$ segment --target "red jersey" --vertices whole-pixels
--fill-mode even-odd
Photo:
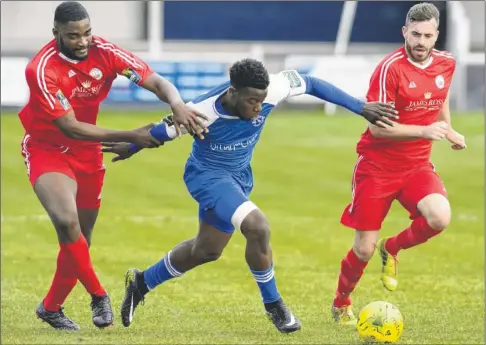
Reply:
[[[426,126],[438,121],[438,115],[447,97],[455,67],[455,60],[449,53],[433,50],[429,62],[425,65],[419,65],[408,59],[404,46],[403,47],[386,56],[376,68],[371,78],[367,97],[367,101],[377,101],[394,104],[399,113],[398,123],[405,124]],[[357,152],[387,170],[401,170],[429,163],[432,141],[420,139],[405,141],[397,141],[374,137],[367,128],[357,145]]]
[[[30,92],[30,97],[28,103],[19,113],[19,117],[26,132],[35,141],[70,147],[84,145],[99,145],[96,143],[77,140],[68,138],[51,122],[73,110],[78,121],[92,124],[96,124],[97,116],[100,104],[106,97],[117,75],[123,75],[138,85],[142,84],[145,78],[153,73],[146,63],[131,53],[99,37],[93,36],[87,59],[80,61],[72,60],[68,58],[57,49],[56,41],[52,40],[39,51],[27,65],[25,73]]]

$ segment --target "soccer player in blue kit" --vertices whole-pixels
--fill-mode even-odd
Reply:
[[[199,231],[196,236],[181,243],[167,253],[163,259],[143,271],[129,268],[125,277],[125,294],[121,308],[122,323],[127,328],[132,322],[134,310],[150,290],[171,279],[179,277],[195,267],[218,259],[229,241],[235,229],[239,229],[246,238],[245,258],[260,290],[267,315],[281,333],[290,333],[300,329],[300,322],[286,306],[276,286],[270,243],[270,225],[264,214],[248,197],[253,187],[252,169],[250,164],[254,148],[259,139],[267,117],[278,103],[292,96],[308,94],[342,106],[366,118],[370,122],[381,127],[393,125],[387,118],[396,119],[396,113],[393,106],[377,102],[365,103],[349,95],[325,81],[310,76],[302,76],[296,71],[290,70],[270,75],[262,63],[252,59],[245,59],[235,63],[231,68],[229,81],[198,97],[187,104],[207,116],[203,133],[190,132],[194,137],[193,149],[185,165],[184,179],[189,193],[199,204]],[[169,116],[151,130],[151,135],[162,143],[175,139],[184,128],[175,128]],[[117,154],[113,161],[126,159],[141,150],[133,144],[123,143],[106,143],[103,151]]]

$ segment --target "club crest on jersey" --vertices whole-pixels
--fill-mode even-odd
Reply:
[[[64,110],[67,110],[71,108],[70,104],[66,97],[64,96],[63,92],[59,89],[56,93],[56,97],[60,102],[60,103]]]
[[[252,121],[253,126],[257,127],[261,126],[264,122],[265,121],[265,117],[260,115],[258,117],[253,120]]]
[[[140,76],[137,72],[130,68],[125,68],[127,69],[123,70],[122,75],[123,75],[134,83],[137,84],[139,83],[142,78]]]
[[[90,72],[89,73],[90,76],[97,80],[100,80],[103,76],[103,75],[100,69],[96,68],[92,68]]]
[[[441,89],[444,87],[445,83],[444,77],[442,75],[438,75],[435,79],[435,83],[438,88]]]

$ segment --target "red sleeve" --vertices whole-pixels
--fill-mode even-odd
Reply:
[[[385,103],[394,103],[396,100],[396,96],[399,84],[398,79],[398,74],[396,68],[396,64],[393,64],[393,60],[391,61],[385,60],[378,65],[371,77],[370,84],[367,95],[367,101],[372,102],[377,101]]]
[[[115,73],[126,77],[137,85],[141,85],[145,79],[153,73],[150,67],[141,59],[129,51],[119,47],[100,38],[98,37],[93,38],[93,42],[98,49],[107,57],[111,67],[114,69]]]
[[[25,73],[30,93],[30,100],[44,117],[51,121],[63,116],[70,112],[72,109],[70,103],[61,90],[57,82],[57,78],[54,71],[47,66],[38,66],[29,64],[26,69]]]

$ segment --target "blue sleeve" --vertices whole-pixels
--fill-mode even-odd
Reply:
[[[174,139],[170,137],[167,132],[167,124],[165,118],[164,121],[151,128],[149,132],[154,138],[161,142],[165,142],[173,140]],[[143,149],[134,144],[130,144],[130,148],[129,150],[134,153],[136,153]]]
[[[306,91],[305,93],[326,101],[339,105],[361,116],[365,102],[355,98],[330,83],[315,77],[309,76],[303,76],[306,83]]]

